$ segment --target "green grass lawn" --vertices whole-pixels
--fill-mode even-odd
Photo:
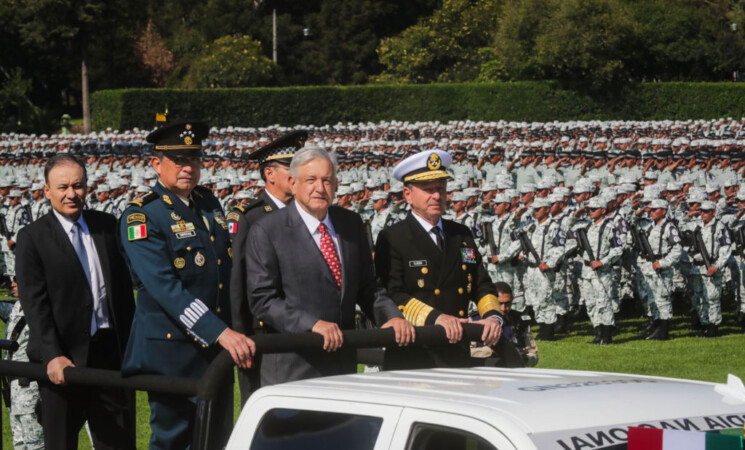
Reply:
[[[687,328],[687,323],[681,318],[673,320],[671,333],[674,339],[664,342],[643,340],[639,336],[639,331],[645,323],[639,319],[622,320],[615,338],[616,344],[602,347],[588,344],[591,339],[589,322],[574,323],[572,333],[556,342],[539,342],[539,368],[576,369],[643,374],[719,382],[725,382],[728,372],[745,379],[745,334],[741,334],[733,327],[724,325],[720,329],[722,336],[715,339],[696,338]],[[149,412],[146,393],[137,392],[137,448],[147,448],[150,433],[148,424]],[[12,441],[8,423],[7,409],[3,407],[3,444],[6,449],[12,448]],[[80,449],[90,449],[90,444],[83,430],[80,440]],[[239,397],[236,384],[235,401],[235,416],[237,420]],[[733,314],[725,314],[725,325],[732,322]],[[4,325],[0,324],[0,335],[4,335]]]

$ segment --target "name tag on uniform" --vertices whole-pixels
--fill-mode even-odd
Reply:
[[[461,248],[461,250],[462,262],[467,263],[477,263],[474,249],[470,248]]]
[[[412,268],[418,267],[422,267],[427,266],[427,260],[412,260],[410,261],[409,262],[409,267],[414,267]]]
[[[183,239],[187,238],[194,237],[196,236],[196,232],[193,230],[189,231],[186,231],[176,232],[175,235],[177,239]]]

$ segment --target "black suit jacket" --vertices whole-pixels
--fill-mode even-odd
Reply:
[[[330,207],[328,214],[338,236],[342,266],[342,291],[338,289],[335,279],[322,254],[292,201],[286,208],[268,215],[253,225],[249,231],[246,249],[246,272],[249,301],[252,313],[263,322],[268,332],[309,332],[318,320],[337,323],[343,329],[353,329],[356,304],[379,325],[394,317],[401,317],[400,312],[377,281],[363,223],[359,215],[338,207]],[[329,353],[320,350],[300,353],[262,355],[262,384],[273,384],[288,381],[355,371],[355,353],[339,352]]]
[[[469,229],[465,225],[443,219],[444,249],[440,250],[429,235],[410,212],[406,219],[380,232],[376,244],[375,263],[378,275],[394,301],[403,309],[404,316],[416,326],[433,325],[441,313],[462,318],[467,318],[469,301],[474,301],[478,306],[481,317],[499,315],[495,288],[483,265],[480,254]],[[428,354],[417,349],[387,349],[387,368],[430,367],[434,365],[461,366],[469,363],[469,352],[467,344],[458,349],[451,346],[434,349]]]
[[[78,367],[87,367],[93,301],[83,268],[68,237],[54,213],[50,212],[21,230],[18,235],[16,254],[17,279],[20,299],[29,327],[30,336],[27,352],[30,360],[45,364],[59,356],[66,356]],[[128,270],[120,251],[117,236],[117,219],[112,215],[87,209],[83,215],[92,237],[100,262],[107,293],[107,303],[110,316],[110,323],[116,334],[121,359],[128,339],[134,311],[133,290]]]

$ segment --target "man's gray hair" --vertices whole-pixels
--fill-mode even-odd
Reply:
[[[322,147],[318,146],[305,146],[295,153],[290,164],[290,172],[293,177],[297,178],[297,169],[313,160],[320,159],[324,159],[332,163],[334,176],[336,177],[338,167],[338,163],[334,153],[328,151]]]

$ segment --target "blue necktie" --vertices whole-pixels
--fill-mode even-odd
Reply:
[[[90,269],[88,261],[88,255],[82,240],[82,226],[76,221],[73,225],[72,242],[73,246],[78,257],[82,265],[89,285],[91,284],[91,280]]]

